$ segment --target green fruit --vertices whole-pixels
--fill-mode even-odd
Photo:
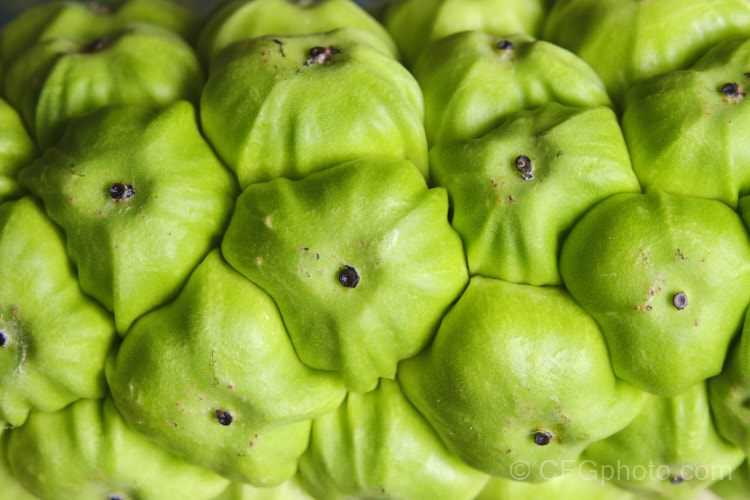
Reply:
[[[522,110],[531,110],[550,102],[557,102],[568,106],[591,107],[612,105],[600,79],[587,64],[573,54],[553,44],[520,34],[510,35],[492,35],[477,31],[466,31],[440,39],[428,48],[413,70],[424,95],[425,107],[425,128],[429,142],[433,145],[456,139],[466,139],[479,137],[499,125],[515,112]]]
[[[294,37],[262,37],[234,43],[219,55],[201,99],[201,122],[205,133],[221,157],[236,173],[242,187],[279,177],[300,178],[312,172],[360,157],[374,155],[410,160],[427,176],[427,145],[422,121],[423,111],[422,93],[412,75],[394,59],[370,44],[375,35],[353,28],[344,28],[327,33]],[[238,115],[243,120],[231,120]]]
[[[276,487],[268,487],[260,488],[241,483],[233,483],[219,496],[211,500],[316,500],[300,486],[298,476],[296,476]]]
[[[537,285],[558,285],[562,283],[558,270],[558,257],[563,237],[580,217],[599,201],[619,192],[639,192],[639,186],[630,166],[628,152],[614,113],[608,108],[572,108],[551,103],[535,110],[514,113],[501,125],[480,138],[444,143],[433,148],[430,157],[433,181],[438,185],[446,187],[453,203],[453,225],[463,239],[471,274]]]
[[[718,201],[672,195],[651,189],[645,194],[618,194],[602,202],[591,210],[575,225],[563,245],[560,260],[560,270],[564,283],[572,295],[600,324],[607,340],[615,372],[618,376],[647,391],[663,396],[678,395],[703,380],[720,373],[731,338],[739,331],[750,297],[750,238],[739,216],[727,206]]]
[[[476,31],[489,33],[495,35],[508,35],[519,33],[535,36],[539,33],[543,20],[544,9],[542,0],[396,0],[389,5],[385,15],[384,23],[396,42],[408,66],[413,66],[420,56],[433,42],[447,36],[464,31]]]
[[[557,0],[546,19],[542,37],[576,53],[601,76],[614,102],[621,105],[626,92],[631,85],[651,76],[689,67],[709,49],[720,42],[750,33],[750,4],[743,0],[660,0],[654,1],[632,0]]]
[[[443,188],[428,189],[419,171],[409,161],[366,158],[335,166],[296,182],[280,179],[251,186],[242,193],[222,244],[223,254],[230,264],[271,295],[278,306],[297,353],[303,362],[314,368],[340,372],[349,390],[360,392],[374,390],[380,377],[393,378],[399,361],[417,353],[429,342],[446,310],[462,291],[468,279],[461,242],[447,221],[448,199]]]
[[[2,99],[0,99],[0,128],[2,132],[0,136],[0,202],[20,197],[23,193],[23,189],[18,183],[16,178],[19,170],[28,163],[32,162],[36,154],[36,148],[28,134],[18,113]]]
[[[109,314],[80,290],[72,264],[66,254],[63,233],[46,216],[38,201],[29,197],[4,203],[0,207],[0,280],[4,284],[0,289],[0,421],[6,421],[13,426],[20,426],[25,422],[30,410],[56,411],[81,398],[102,398],[106,392],[103,365],[115,335],[113,322]]]
[[[444,444],[418,411],[407,401],[397,383],[382,379],[378,388],[365,394],[350,393],[338,410],[318,418],[313,423],[310,446],[300,461],[300,475],[302,484],[318,499],[379,498],[394,498],[436,500],[469,500],[475,497],[488,480],[487,476],[468,466],[446,449]]]
[[[220,6],[209,18],[202,29],[197,47],[202,59],[210,64],[222,49],[234,42],[245,39],[268,35],[306,35],[331,31],[349,26],[368,31],[377,36],[382,41],[382,50],[398,58],[398,49],[386,29],[360,6],[351,0],[231,0]]]
[[[520,463],[529,481],[544,481],[561,473],[565,462],[575,461],[587,446],[622,429],[637,415],[643,394],[615,377],[601,331],[592,318],[579,307],[565,291],[557,288],[520,285],[475,276],[457,303],[446,315],[431,346],[399,367],[399,379],[409,400],[422,412],[451,450],[473,467],[494,475],[513,479]]]
[[[47,150],[43,156],[18,174],[21,184],[43,200],[48,215],[65,230],[68,253],[77,266],[82,289],[97,299],[114,314],[118,332],[124,335],[132,322],[139,316],[173,298],[194,268],[217,242],[232,211],[237,190],[236,183],[198,131],[193,108],[188,102],[180,101],[164,109],[157,110],[134,105],[105,108],[73,122],[58,146]]]
[[[29,48],[7,71],[5,85],[7,99],[20,110],[26,123],[42,148],[50,147],[58,142],[71,119],[107,105],[124,104],[137,104],[159,107],[184,98],[197,105],[204,82],[203,71],[191,47],[177,35],[167,30],[146,24],[126,24],[116,31],[109,32],[94,40],[88,39],[58,37],[43,41]]]
[[[81,400],[57,413],[34,412],[25,425],[10,432],[7,439],[7,457],[12,471],[21,484],[31,492],[43,498],[79,500],[95,500],[119,498],[188,498],[196,500],[211,499],[227,487],[227,480],[207,470],[184,463],[138,433],[126,424],[109,398],[98,400]]]
[[[5,64],[10,64],[23,55],[31,47],[39,43],[59,38],[72,38],[92,41],[117,31],[129,23],[146,23],[174,31],[187,40],[193,39],[197,26],[197,18],[192,12],[168,0],[106,0],[82,2],[57,0],[35,6],[27,10],[4,27],[0,39],[0,57]]]
[[[750,38],[739,38],[720,44],[708,52],[690,69],[670,72],[651,78],[633,86],[627,95],[622,122],[623,131],[630,147],[634,169],[644,189],[653,187],[674,193],[721,200],[733,207],[737,207],[738,197],[750,193],[750,147],[744,139],[750,129],[749,100],[745,102],[745,91],[749,90],[747,72],[750,65]]]
[[[215,250],[198,266],[177,298],[168,305],[144,316],[135,323],[107,367],[107,378],[116,404],[132,427],[187,461],[219,472],[226,477],[260,486],[279,484],[294,474],[298,457],[306,449],[311,419],[335,409],[346,396],[342,382],[331,372],[318,372],[303,365],[294,352],[275,304],[265,293],[228,266]]]
[[[667,398],[648,395],[642,412],[629,426],[608,439],[592,444],[585,453],[585,457],[595,462],[598,466],[618,470],[612,480],[617,484],[647,498],[661,498],[690,499],[714,482],[728,476],[744,459],[743,452],[723,439],[717,432],[712,420],[705,383],[700,383],[677,396]]]

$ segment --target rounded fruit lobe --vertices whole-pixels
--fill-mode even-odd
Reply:
[[[39,43],[58,38],[69,38],[83,40],[95,40],[108,35],[131,23],[145,23],[168,29],[178,34],[187,41],[192,40],[196,32],[198,20],[190,10],[169,0],[96,0],[87,2],[69,1],[56,1],[46,2],[26,10],[3,27],[3,34],[0,38],[0,59],[6,64],[10,64],[25,53],[27,49]]]
[[[372,498],[426,500],[472,500],[487,482],[488,476],[471,468],[450,452],[424,418],[407,400],[396,382],[382,379],[378,388],[365,394],[350,393],[345,401],[336,411],[317,418],[313,423],[310,446],[301,458],[299,471],[301,482],[316,499],[368,499]]]
[[[742,334],[731,346],[722,373],[709,380],[710,398],[712,410],[717,427],[722,436],[739,447],[746,453],[750,453],[750,332],[750,323],[746,316]]]
[[[211,252],[192,274],[181,292],[173,302],[139,318],[107,365],[107,377],[114,401],[132,427],[188,462],[208,468],[234,480],[264,486],[278,484],[294,475],[297,459],[307,445],[310,419],[334,410],[345,397],[344,385],[335,373],[314,371],[300,362],[288,337],[277,308],[269,296],[223,261],[218,249]]]
[[[424,96],[425,108],[425,128],[429,143],[433,145],[457,139],[466,139],[479,137],[499,125],[514,112],[526,109],[531,110],[550,102],[557,102],[566,106],[583,107],[610,106],[611,102],[599,77],[585,62],[572,53],[555,45],[523,34],[493,35],[476,31],[469,31],[451,35],[433,43],[418,61],[413,70]]]
[[[705,383],[701,382],[679,395],[672,397],[661,397],[647,395],[642,412],[623,430],[607,439],[592,444],[584,454],[585,459],[593,461],[600,471],[606,467],[629,472],[615,475],[611,480],[616,484],[644,498],[693,499],[702,490],[731,473],[744,459],[744,453],[719,435],[713,423]]]
[[[220,6],[207,20],[202,28],[198,44],[198,50],[202,58],[210,67],[220,51],[232,43],[245,39],[269,35],[285,36],[304,35],[326,32],[350,26],[372,33],[380,40],[383,52],[390,54],[393,58],[398,58],[398,50],[390,35],[382,25],[357,3],[351,0],[322,0],[318,1],[292,0],[231,0]]]
[[[750,4],[744,0],[650,0],[557,0],[546,19],[542,38],[573,51],[588,63],[601,77],[615,103],[620,106],[627,90],[636,82],[655,75],[688,67],[712,47],[721,42],[750,33]]]
[[[233,208],[238,188],[231,174],[216,157],[199,132],[193,106],[184,100],[162,109],[155,109],[135,105],[106,107],[73,121],[58,146],[48,149],[42,157],[22,170],[18,177],[21,184],[43,200],[47,214],[65,230],[68,253],[77,266],[81,288],[114,312],[118,332],[124,335],[134,319],[174,297],[191,272],[220,238]],[[134,194],[121,199],[112,197],[112,187],[119,183]]]
[[[24,487],[41,498],[60,500],[98,500],[116,498],[130,499],[147,498],[188,498],[196,500],[210,500],[228,486],[228,481],[208,470],[190,465],[170,454],[138,433],[125,423],[110,398],[95,400],[81,400],[57,412],[33,412],[26,424],[10,431],[7,440],[7,459],[13,474]]]
[[[183,98],[197,104],[204,84],[203,70],[191,47],[182,38],[168,30],[143,23],[133,23],[95,39],[64,38],[60,37],[42,41],[31,47],[7,70],[5,84],[8,101],[19,109],[42,150],[57,143],[71,119],[107,105],[136,104],[160,108]]]
[[[434,42],[444,37],[464,31],[477,31],[500,35],[522,33],[536,36],[540,30],[543,22],[544,7],[542,0],[397,0],[388,5],[384,18],[384,24],[395,40],[407,66],[412,67],[424,51]]]
[[[423,123],[423,100],[418,84],[411,74],[393,58],[377,49],[370,41],[375,35],[353,28],[345,28],[326,33],[293,37],[270,36],[241,41],[229,46],[218,57],[201,98],[201,120],[204,132],[221,157],[236,173],[242,188],[278,177],[299,178],[345,161],[371,155],[410,160],[427,176],[428,152]]]
[[[111,316],[98,304],[80,290],[73,265],[66,255],[64,237],[61,230],[49,220],[39,202],[30,196],[0,205],[0,286],[0,420],[15,426],[22,426],[31,410],[56,411],[81,398],[100,398],[106,393],[103,365],[116,334]]]
[[[463,240],[471,274],[536,285],[559,285],[558,258],[563,236],[586,211],[603,199],[620,192],[641,192],[630,165],[627,148],[614,113],[610,108],[573,108],[550,103],[532,111],[523,111],[510,115],[505,123],[479,138],[446,142],[432,148],[430,157],[432,182],[447,189],[453,205],[452,224]]]
[[[750,296],[750,238],[738,214],[719,201],[673,195],[655,189],[642,194],[617,194],[591,209],[574,227],[563,244],[560,261],[560,271],[564,282],[571,294],[600,324],[606,338],[615,372],[618,376],[647,391],[663,396],[676,395],[721,371],[730,340],[740,329]],[[688,305],[680,309],[676,304],[678,294],[684,294]]]
[[[644,188],[655,187],[672,193],[720,200],[736,209],[739,197],[750,193],[750,146],[746,139],[750,132],[750,99],[746,99],[746,93],[750,91],[750,38],[746,37],[722,43],[711,50],[689,69],[670,72],[647,79],[633,86],[626,97],[622,123],[623,131],[630,150],[634,170]]]
[[[36,155],[36,147],[25,128],[20,115],[5,101],[0,98],[0,129],[2,133],[0,137],[0,202],[21,197],[24,191],[17,181],[17,172],[27,164],[32,162]]]
[[[564,464],[575,460],[590,443],[607,437],[625,427],[639,412],[642,393],[614,376],[602,332],[593,319],[561,288],[522,285],[476,276],[443,320],[432,344],[418,355],[399,364],[398,379],[407,397],[428,420],[450,449],[471,466],[492,475],[513,478],[519,460],[527,465],[527,480],[536,482],[550,479],[563,471]]]
[[[339,165],[297,181],[280,179],[251,186],[242,193],[222,244],[223,254],[230,264],[272,296],[278,306],[300,359],[313,368],[340,372],[349,390],[360,392],[375,389],[379,377],[394,377],[398,361],[418,353],[431,338],[443,314],[460,293],[468,280],[461,240],[447,221],[448,199],[443,188],[428,189],[419,171],[409,161],[378,158],[364,158]],[[356,287],[342,285],[342,273],[349,274],[352,267],[359,280]]]

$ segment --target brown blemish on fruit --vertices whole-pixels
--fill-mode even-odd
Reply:
[[[216,420],[222,425],[226,426],[231,425],[234,419],[232,415],[227,411],[225,411],[218,409],[215,412]]]
[[[515,167],[517,171],[521,173],[522,179],[526,180],[530,180],[534,178],[533,173],[533,165],[531,160],[528,156],[524,155],[518,155],[515,160]]]
[[[490,177],[490,182],[493,187],[496,188],[498,187],[498,183],[495,181],[493,177]]]
[[[545,446],[549,444],[555,437],[551,432],[547,431],[538,431],[534,433],[533,441],[536,445],[541,446]]]
[[[676,248],[673,259],[675,261],[681,260],[682,261],[688,260],[680,250],[679,247],[677,250]]]
[[[511,195],[510,196],[509,194],[507,198],[510,203],[516,203],[517,200]]]
[[[281,53],[282,57],[286,57],[286,54],[284,53],[283,46],[283,42],[277,39],[273,39],[273,42],[277,44],[278,44],[280,53]]]
[[[330,62],[333,55],[340,53],[340,50],[333,46],[323,47],[317,46],[310,49],[308,53],[309,53],[310,57],[304,64],[306,66],[311,66],[314,64],[322,64]]]

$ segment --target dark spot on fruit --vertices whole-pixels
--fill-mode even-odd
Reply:
[[[504,51],[511,51],[515,48],[514,47],[513,43],[507,40],[503,40],[499,42],[498,41],[497,48]]]
[[[349,288],[355,288],[359,285],[360,277],[355,268],[347,265],[340,271],[339,276],[339,281],[342,286]]]
[[[309,51],[310,59],[303,64],[306,66],[310,66],[314,64],[321,64],[329,62],[331,58],[334,54],[338,54],[340,51],[336,48],[332,46],[326,47],[321,47],[317,46],[310,49]]]
[[[227,426],[233,422],[233,418],[231,414],[227,411],[219,410],[217,409],[215,413],[217,421],[222,425]]]
[[[554,436],[551,432],[547,431],[539,431],[534,434],[534,444],[541,446],[547,446],[554,437]]]
[[[7,338],[4,332],[0,332],[0,348],[3,347],[5,347],[7,340]]]
[[[732,82],[730,83],[725,83],[721,88],[721,92],[728,97],[737,98],[741,98],[745,97],[745,93],[741,92],[738,82]]]
[[[135,193],[133,185],[125,185],[121,183],[115,183],[109,187],[109,194],[112,199],[116,201],[123,201],[131,198]]]
[[[102,38],[98,38],[88,44],[82,48],[80,52],[84,54],[88,54],[95,53],[102,51],[107,45],[107,41]]]
[[[677,292],[673,297],[673,304],[678,310],[682,310],[687,306],[688,302],[686,294],[683,292]]]
[[[529,180],[534,178],[532,173],[533,169],[533,166],[530,158],[524,155],[518,155],[515,160],[515,167],[517,171],[521,173],[524,180]]]
[[[279,45],[279,49],[282,56],[282,57],[286,57],[286,56],[283,49],[283,42],[277,39],[273,39],[273,43],[274,42]]]
[[[750,409],[750,397],[746,398],[742,401],[742,406],[746,409]]]
[[[684,477],[680,476],[675,476],[669,479],[671,484],[676,485],[682,483],[685,479]]]

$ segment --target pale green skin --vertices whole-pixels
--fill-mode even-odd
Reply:
[[[643,394],[615,377],[602,333],[595,321],[561,288],[520,285],[483,277],[473,277],[465,292],[445,317],[432,344],[423,353],[399,364],[399,380],[407,397],[423,414],[452,451],[473,467],[490,474],[507,478],[524,473],[522,479],[537,482],[548,480],[564,471],[564,467],[575,461],[585,447],[622,429],[638,414]],[[536,432],[549,432],[553,437],[545,446],[534,444]],[[519,469],[518,460],[526,465]]]
[[[732,471],[731,476],[723,478],[715,483],[711,486],[711,491],[719,496],[723,500],[746,500],[748,492],[750,489],[750,464],[747,460],[736,469]]]
[[[596,468],[609,467],[620,473],[615,472],[612,481],[644,498],[692,499],[702,490],[728,475],[744,461],[745,455],[741,450],[723,439],[718,433],[712,421],[705,383],[699,383],[678,396],[668,398],[648,395],[642,413],[626,428],[608,439],[592,444],[585,452],[585,459],[596,462]],[[671,483],[678,476],[684,480],[678,484]]]
[[[475,500],[539,500],[543,499],[566,500],[641,500],[634,494],[616,486],[607,479],[604,471],[595,468],[593,463],[589,460],[583,460],[579,462],[566,463],[560,476],[538,483],[515,479],[492,477],[486,486]]]
[[[66,254],[63,233],[47,217],[38,201],[30,197],[0,205],[0,279],[4,285],[0,289],[0,329],[6,340],[0,351],[0,419],[18,427],[25,422],[30,410],[55,411],[80,398],[98,398],[106,394],[103,366],[112,342],[116,336],[112,318],[102,307],[83,293],[78,284],[75,271]]]
[[[583,107],[610,106],[611,102],[599,77],[585,62],[572,53],[553,44],[520,34],[500,36],[476,31],[468,31],[445,37],[428,48],[414,68],[414,74],[423,92],[425,105],[425,127],[428,140],[431,145],[453,140],[479,137],[499,125],[510,115],[519,110],[534,109],[549,102],[558,102],[565,105]],[[497,44],[502,41],[512,42],[513,49],[499,49]]]
[[[428,150],[423,124],[423,100],[418,84],[411,74],[393,58],[374,48],[369,41],[375,35],[353,28],[344,28],[321,34],[293,37],[263,37],[231,44],[217,59],[201,100],[201,121],[205,134],[223,160],[235,171],[242,187],[279,177],[297,178],[342,162],[365,156],[376,155],[413,161],[426,178],[428,170]],[[310,59],[310,48],[335,46],[340,52],[325,63],[305,65]]]
[[[396,382],[383,379],[376,390],[363,394],[351,393],[337,411],[317,418],[313,423],[310,447],[300,459],[299,472],[302,483],[318,500],[385,499],[436,500],[470,500],[476,497],[488,480],[488,476],[470,467],[449,451],[424,418],[407,400]]]
[[[90,41],[107,36],[130,23],[141,22],[159,26],[175,32],[189,41],[194,37],[197,29],[197,18],[191,11],[168,0],[105,0],[100,2],[54,1],[43,3],[26,10],[6,25],[0,37],[0,57],[5,64],[10,64],[30,48],[38,43],[55,38],[73,38]],[[97,4],[110,4],[116,8],[107,15]]]
[[[627,90],[636,82],[658,74],[689,67],[709,49],[720,42],[750,33],[750,4],[745,0],[597,0],[557,0],[546,19],[542,38],[574,52],[591,65],[603,80],[614,102],[620,107]]]
[[[279,0],[234,0],[225,3],[207,19],[203,26],[198,43],[198,50],[201,57],[209,66],[223,48],[236,41],[268,35],[305,35],[330,31],[348,26],[354,27],[370,32],[379,39],[382,50],[395,58],[399,57],[395,43],[383,25],[355,2],[351,0],[329,0],[313,1],[307,4],[301,1]]]
[[[187,461],[213,470],[233,480],[261,486],[276,486],[294,475],[298,458],[307,446],[311,419],[335,409],[346,395],[340,377],[332,373],[312,370],[301,363],[295,353],[275,304],[264,292],[226,264],[215,249],[193,273],[179,296],[168,305],[144,316],[135,323],[116,354],[107,364],[107,378],[116,404],[132,427]],[[219,424],[216,410],[229,412],[234,417],[230,425]]]
[[[49,500],[101,500],[112,494],[131,500],[154,500],[166,498],[188,498],[192,500],[212,499],[228,486],[228,481],[208,470],[187,464],[150,441],[127,425],[109,398],[97,400],[81,400],[62,410],[50,413],[34,412],[24,426],[12,430],[8,436],[7,455],[11,470],[21,484],[36,495]]]
[[[299,483],[299,476],[297,475],[278,486],[272,487],[259,488],[245,483],[232,483],[221,495],[211,500],[316,500],[305,491]]]
[[[447,194],[443,188],[428,189],[419,171],[409,161],[366,158],[345,163],[295,182],[281,179],[249,187],[241,195],[222,244],[222,251],[228,262],[273,297],[278,306],[300,359],[312,368],[339,371],[350,391],[365,392],[374,389],[380,377],[395,377],[397,362],[420,352],[431,338],[447,308],[460,294],[468,279],[461,241],[447,221],[448,203]],[[356,288],[345,287],[338,280],[344,266],[355,268],[361,280]]]
[[[0,485],[3,485],[0,489],[0,500],[38,500],[37,496],[33,495],[20,485],[16,479],[12,474],[9,468],[5,454],[5,442],[6,438],[3,437],[4,431],[6,430],[4,422],[0,422]],[[8,436],[6,431],[5,436]]]
[[[77,265],[81,288],[114,312],[118,332],[124,335],[133,320],[174,297],[191,272],[220,238],[233,208],[237,190],[236,181],[216,157],[198,130],[193,106],[183,100],[159,110],[138,106],[120,106],[105,108],[74,121],[58,146],[47,150],[43,157],[21,171],[18,178],[21,184],[43,200],[49,216],[63,228],[66,234],[68,254]],[[125,200],[114,200],[107,191],[115,183],[134,186],[135,196]]]
[[[750,333],[750,323],[746,316],[742,334],[730,348],[724,368],[719,375],[709,380],[710,398],[712,409],[718,430],[728,440],[743,449],[745,453],[750,453]]]
[[[471,274],[536,285],[558,285],[562,283],[558,268],[558,257],[563,236],[584,213],[601,200],[620,192],[640,192],[638,182],[631,168],[627,148],[614,112],[609,108],[569,108],[553,102],[532,111],[524,111],[511,115],[505,123],[480,138],[446,142],[431,149],[431,174],[434,183],[447,189],[453,205],[452,225],[462,237]],[[532,160],[534,178],[525,180],[515,166],[515,158],[523,153]]]
[[[592,209],[576,224],[563,244],[560,261],[560,272],[570,293],[600,324],[607,340],[614,369],[618,376],[645,390],[661,396],[677,395],[703,380],[720,372],[732,337],[740,330],[750,296],[750,239],[740,217],[726,205],[718,201],[671,195],[655,189],[643,194],[620,194],[609,198]],[[683,310],[673,304],[674,295],[681,292],[686,295],[688,304]]]
[[[723,43],[711,50],[688,70],[674,71],[645,80],[634,86],[627,95],[622,122],[623,132],[630,148],[633,166],[644,188],[655,187],[672,193],[721,200],[736,209],[739,197],[750,193],[750,146],[746,138],[750,132],[750,100],[744,97],[729,97],[720,90],[725,83],[740,83],[740,93],[750,92],[750,80],[745,75],[750,67],[750,38],[746,37]]]
[[[501,35],[524,33],[536,37],[542,26],[545,8],[543,0],[396,0],[386,10],[383,22],[395,40],[400,50],[406,65],[412,67],[432,42],[453,34],[469,30]]]
[[[16,177],[19,170],[27,164],[32,162],[36,155],[36,147],[25,128],[20,116],[6,101],[0,99],[0,139],[0,202],[21,197],[25,191],[17,182]]]
[[[94,39],[56,38],[43,41],[29,48],[6,72],[5,89],[8,101],[19,110],[42,150],[57,143],[71,119],[107,105],[134,104],[161,107],[182,99],[198,104],[204,82],[203,70],[191,47],[179,36],[164,28],[142,24],[128,24],[104,37],[104,49],[86,53],[86,48]]]

